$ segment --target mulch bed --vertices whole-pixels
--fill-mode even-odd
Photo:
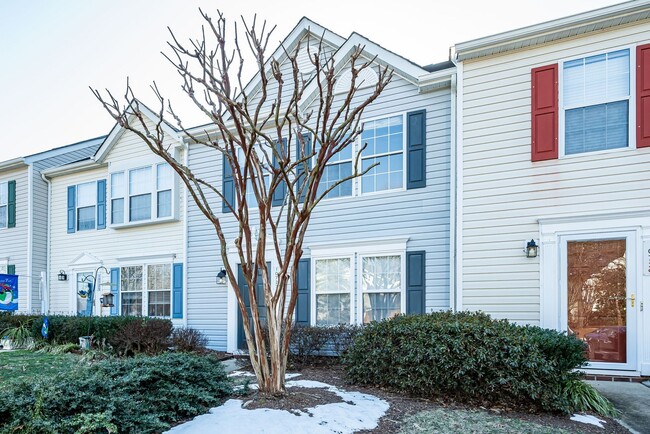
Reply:
[[[392,434],[399,431],[402,420],[406,417],[423,411],[441,408],[472,410],[483,410],[493,414],[508,418],[514,418],[576,433],[625,434],[629,432],[614,420],[597,416],[601,419],[607,421],[603,428],[572,421],[566,416],[522,412],[499,408],[474,407],[440,399],[431,399],[415,398],[374,387],[352,386],[346,383],[344,369],[339,365],[322,367],[307,367],[300,370],[291,370],[301,374],[296,380],[311,380],[318,381],[347,390],[358,391],[376,396],[388,402],[390,406],[386,415],[381,419],[378,427],[372,430],[358,431],[365,434]],[[270,408],[291,411],[305,410],[316,405],[343,401],[336,394],[322,389],[293,388],[287,396],[280,398],[268,398],[256,393],[251,394],[248,398],[244,398],[246,408]]]

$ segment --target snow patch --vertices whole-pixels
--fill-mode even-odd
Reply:
[[[242,408],[243,400],[230,399],[224,405],[210,409],[209,414],[199,416],[190,421],[172,428],[168,433],[236,432],[240,434],[256,433],[273,434],[285,434],[289,432],[303,432],[313,434],[351,434],[359,430],[372,429],[376,427],[380,418],[384,416],[389,407],[387,402],[375,396],[358,392],[349,392],[325,383],[308,380],[287,381],[286,388],[323,388],[338,395],[345,402],[318,405],[305,411],[289,411],[263,408],[251,410]]]
[[[591,415],[578,414],[575,414],[570,418],[573,422],[574,421],[586,424],[590,424],[596,426],[600,428],[604,428],[603,424],[607,422]]]
[[[228,377],[255,377],[255,374],[245,371],[232,371],[229,375],[228,373]]]

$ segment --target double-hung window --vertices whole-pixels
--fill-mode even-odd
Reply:
[[[334,185],[344,179],[351,176],[353,172],[353,144],[351,143],[338,153],[332,156],[323,170],[323,175],[318,190],[319,195],[332,188],[325,197],[330,198],[344,197],[352,195],[352,179],[348,180],[335,186]],[[315,153],[317,157],[320,146],[317,145]]]
[[[171,295],[172,287],[171,264],[149,264],[120,267],[120,281],[121,311],[122,315],[171,317]]]
[[[0,183],[0,228],[8,228],[8,183]]]
[[[97,201],[97,183],[94,181],[77,185],[76,192],[77,197],[76,204],[77,230],[79,231],[96,229],[96,217],[97,213],[96,209]]]
[[[564,154],[569,155],[587,152],[629,147],[630,127],[630,49],[624,49],[564,62],[562,66],[562,104],[564,119]]]
[[[257,172],[252,163],[248,169],[246,183],[246,202],[249,208],[257,208],[258,206],[257,201],[253,187],[253,180],[250,174],[254,172],[257,177]],[[270,172],[265,168],[267,167],[265,157],[260,148],[257,146],[253,148],[262,167],[262,171],[264,179],[264,188],[268,191],[270,184]],[[242,149],[238,148],[237,152],[238,162],[241,168],[242,174],[243,174],[246,161],[246,155]],[[251,159],[256,158],[251,153]]]
[[[174,171],[168,163],[160,163],[111,173],[111,183],[110,187],[111,199],[111,224],[118,225],[168,219],[173,217],[174,203]]]
[[[389,256],[361,256],[361,283],[363,323],[382,320],[401,313],[402,275],[402,263],[400,254]]]
[[[370,121],[364,123],[361,138],[361,146],[365,146],[362,151],[361,162],[363,171],[369,170],[361,178],[361,193],[369,193],[395,189],[402,189],[404,185],[404,115],[398,115]]]
[[[315,262],[315,289],[316,311],[316,325],[326,325],[351,324],[352,282],[352,260],[349,256],[345,258],[317,259]]]

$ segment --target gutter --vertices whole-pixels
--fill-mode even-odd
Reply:
[[[50,177],[70,174],[78,172],[92,168],[100,168],[108,165],[98,163],[91,159],[85,159],[80,161],[62,166],[55,167],[42,172],[42,176],[46,176]]]
[[[455,62],[457,66],[456,107],[456,126],[455,161],[455,176],[451,179],[455,179],[455,216],[454,263],[455,280],[453,284],[455,291],[455,311],[463,311],[463,276],[462,272],[463,252],[463,94],[464,90],[463,83],[463,62]]]
[[[451,110],[450,123],[451,123],[450,140],[450,219],[449,257],[450,259],[449,280],[450,284],[449,305],[452,311],[456,311],[455,297],[456,291],[456,281],[455,274],[456,266],[455,262],[456,246],[456,209],[457,205],[456,188],[456,162],[457,156],[456,143],[457,127],[456,129],[457,117],[456,107],[457,103],[457,78],[454,74],[451,78],[450,106]]]
[[[0,170],[9,170],[13,169],[22,168],[28,165],[25,161],[25,159],[21,157],[5,161],[0,163]]]

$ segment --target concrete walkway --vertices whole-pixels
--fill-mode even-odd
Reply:
[[[614,382],[606,381],[589,381],[588,383],[595,387],[600,393],[611,401],[622,413],[619,419],[620,422],[633,433],[650,434],[650,388],[640,383]]]

